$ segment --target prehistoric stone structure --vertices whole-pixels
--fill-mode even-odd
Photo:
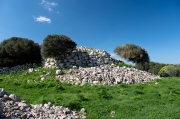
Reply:
[[[69,57],[62,61],[60,60],[56,60],[52,58],[47,58],[43,63],[44,67],[47,68],[72,68],[72,66],[75,66],[80,67],[78,66],[85,67],[91,67],[98,66],[106,64],[110,64],[119,62],[123,62],[122,61],[112,58],[110,54],[103,50],[99,50],[85,47],[80,46],[82,47],[77,47],[75,51],[73,52],[72,53]]]
[[[87,68],[72,66],[74,67],[70,69],[67,74],[64,74],[62,70],[57,70],[56,73],[56,77],[58,78],[60,82],[64,82],[79,85],[83,85],[87,83],[89,83],[95,85],[99,84],[106,85],[113,85],[121,83],[130,84],[138,83],[147,82],[157,79],[160,79],[160,77],[152,74],[145,71],[143,71],[133,68],[117,67],[112,64],[113,65],[104,65],[93,67]]]

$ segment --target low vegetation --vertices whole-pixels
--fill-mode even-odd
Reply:
[[[59,83],[59,81],[54,78],[56,69],[52,69],[36,68],[34,72],[27,74],[27,70],[9,74],[4,75],[0,75],[0,87],[5,88],[6,91],[12,94],[15,94],[21,97],[21,100],[24,100],[31,104],[37,104],[51,102],[56,105],[61,105],[67,107],[71,109],[79,110],[82,108],[86,108],[86,115],[88,119],[107,119],[111,118],[118,119],[143,119],[141,118],[152,119],[162,118],[167,119],[176,119],[180,117],[180,100],[180,79],[177,77],[168,77],[142,84],[135,84],[131,85],[121,84],[114,86],[102,86],[98,85],[94,86],[87,85],[83,86],[66,84]],[[41,82],[39,76],[48,74],[45,81]]]

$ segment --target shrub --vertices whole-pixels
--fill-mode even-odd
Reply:
[[[20,65],[28,63],[40,63],[41,61],[40,47],[39,44],[35,43],[33,43],[35,42],[26,38],[14,37],[12,37],[8,39],[3,41],[0,45],[0,67],[9,67],[13,66]]]
[[[169,65],[167,69],[165,70],[168,76],[177,76],[177,72],[178,74],[176,66],[172,65]]]
[[[169,66],[165,66],[162,68],[161,69],[158,73],[159,75],[164,77],[171,76],[178,76],[178,70],[176,66],[174,65],[167,65]]]
[[[41,53],[44,58],[54,58],[60,60],[62,60],[68,57],[71,53],[76,47],[76,43],[73,41],[68,37],[64,35],[59,35],[53,34],[55,35],[48,35],[43,41],[42,47],[42,51]]]
[[[177,72],[177,76],[179,76],[180,78],[180,64],[178,65],[176,65]]]
[[[162,67],[158,73],[158,75],[162,76],[166,76],[165,69],[167,69],[168,66],[163,66],[165,67]]]
[[[146,64],[148,71],[148,72],[152,73],[156,75],[158,75],[158,73],[162,67],[168,65],[166,64],[160,63],[149,61],[151,62],[146,63]],[[143,68],[141,64],[140,63],[136,63],[135,65],[135,69],[136,68],[140,70],[143,70]]]

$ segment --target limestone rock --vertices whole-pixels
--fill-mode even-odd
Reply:
[[[9,97],[11,99],[14,101],[19,102],[21,101],[19,97],[14,94],[10,94]]]
[[[133,68],[116,67],[115,65],[101,65],[99,66],[87,68],[80,67],[78,68],[73,68],[68,71],[67,74],[63,75],[60,76],[59,81],[62,82],[69,82],[72,84],[77,84],[82,83],[79,85],[83,85],[87,83],[88,83],[96,85],[98,84],[107,85],[115,85],[120,83],[131,84],[144,82],[148,82],[152,80],[159,79],[160,79],[160,77],[147,72],[143,71]],[[76,82],[78,81],[74,79],[77,79],[82,82]]]
[[[57,71],[56,69],[56,75],[60,75],[63,74],[62,70],[58,69]]]
[[[2,100],[1,96],[0,98],[0,119],[51,119],[55,118],[60,119],[83,119],[87,118],[82,114],[86,114],[84,113],[78,113],[67,108],[62,106],[56,106],[51,104],[51,102],[49,102],[46,104],[30,105],[28,104],[24,101],[20,101],[20,97],[18,100],[17,97],[17,96],[13,94],[10,94],[9,96],[11,100],[7,99],[8,100]],[[6,92],[3,90],[5,92],[3,96],[2,94],[2,97],[4,97]],[[81,109],[84,110],[85,113],[85,109]]]

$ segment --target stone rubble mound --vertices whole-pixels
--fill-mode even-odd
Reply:
[[[24,101],[21,101],[19,97],[13,94],[9,94],[2,88],[0,88],[0,119],[85,119],[86,117],[84,116],[85,110],[84,108],[80,109],[82,110],[81,113],[78,113],[67,108],[60,106],[55,106],[50,103],[50,102],[47,104],[32,105],[28,104]]]
[[[0,67],[0,74],[4,74],[15,73],[20,70],[24,70],[30,68],[39,66],[41,65],[37,64],[33,63],[35,64],[29,64],[19,65],[12,67]]]
[[[52,58],[49,58],[45,59],[43,63],[45,68],[72,68],[72,66],[79,66],[83,67],[90,66],[88,67],[99,66],[105,64],[110,64],[119,62],[123,62],[122,61],[112,58],[110,54],[103,50],[96,49],[79,46],[81,47],[77,47],[75,51],[73,51],[71,55],[69,57],[62,61],[60,60],[56,60]]]
[[[60,82],[64,82],[72,84],[81,85],[88,83],[96,85],[98,84],[107,85],[113,85],[121,83],[130,84],[138,83],[143,82],[148,82],[156,79],[160,79],[160,77],[156,75],[143,71],[133,68],[129,68],[121,67],[117,66],[117,67],[112,64],[113,65],[103,65],[94,67],[86,68],[73,66],[66,74],[63,74],[63,71],[59,69],[56,72],[56,76],[59,80]]]

